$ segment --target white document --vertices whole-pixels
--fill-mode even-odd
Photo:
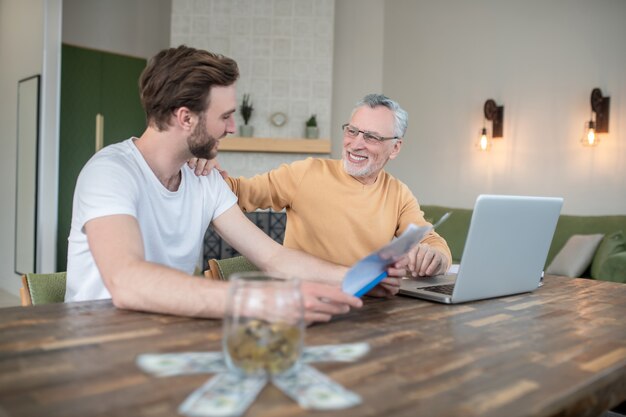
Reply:
[[[403,234],[380,249],[376,251],[359,261],[349,270],[344,278],[342,285],[342,290],[347,293],[360,297],[369,291],[387,276],[387,268],[394,263],[404,255],[414,246],[422,240],[425,235],[433,229],[433,226],[429,225],[419,227],[414,224],[410,224]]]

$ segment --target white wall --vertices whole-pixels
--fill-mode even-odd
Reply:
[[[332,125],[331,130],[333,134],[332,153],[334,158],[340,158],[342,150],[342,136],[341,125],[349,120],[352,108],[359,99],[372,92],[383,92],[383,78],[384,0],[337,0],[336,6],[333,78]]]
[[[479,193],[558,195],[565,197],[563,212],[570,214],[626,214],[626,2],[610,0],[556,0],[548,1],[488,0],[464,1],[393,0],[385,2],[383,87],[386,94],[400,102],[410,114],[409,128],[400,157],[389,165],[389,170],[408,184],[422,203],[470,207]],[[584,148],[579,143],[584,122],[590,117],[589,95],[594,87],[600,87],[604,94],[611,97],[610,130],[598,148]],[[504,139],[494,144],[490,153],[479,153],[473,146],[482,124],[483,104],[489,97],[504,105]]]
[[[14,262],[16,171],[17,84],[18,80],[41,73],[40,126],[39,151],[41,167],[54,171],[56,167],[57,131],[57,104],[56,89],[58,85],[58,48],[53,41],[60,39],[60,22],[61,2],[57,0],[24,0],[20,1],[0,0],[0,60],[2,67],[0,74],[0,174],[3,179],[0,183],[0,225],[0,288],[17,295],[20,285],[19,276],[14,273]],[[39,272],[51,268],[50,261],[54,259],[54,247],[45,243],[56,239],[55,227],[47,222],[50,210],[55,218],[56,207],[49,208],[44,200],[52,197],[56,205],[56,187],[55,176],[49,177],[42,171],[39,178],[39,208],[40,220],[38,227],[37,263]]]
[[[136,57],[149,58],[165,47],[169,46],[171,6],[171,0],[63,0],[63,42],[74,45]]]

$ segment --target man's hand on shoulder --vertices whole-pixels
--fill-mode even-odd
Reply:
[[[187,161],[188,166],[192,169],[197,176],[204,176],[208,175],[212,168],[216,168],[223,178],[229,177],[227,171],[221,169],[219,162],[215,159],[209,160],[201,158],[192,158]]]

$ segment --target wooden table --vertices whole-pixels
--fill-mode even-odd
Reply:
[[[547,277],[545,286],[534,293],[452,306],[401,297],[390,299],[368,299],[363,309],[307,329],[307,345],[369,341],[372,351],[357,363],[330,363],[314,365],[365,399],[363,405],[347,410],[324,413],[303,411],[273,386],[267,386],[245,416],[304,416],[308,415],[379,416],[594,416],[626,399],[626,285],[588,280]],[[141,372],[134,363],[138,353],[220,350],[221,322],[117,310],[107,301],[0,309],[0,416],[174,416],[178,405],[210,376],[199,375],[156,378]]]

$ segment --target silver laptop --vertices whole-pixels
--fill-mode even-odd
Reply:
[[[429,278],[403,279],[399,293],[403,295],[450,304],[503,296],[533,291],[538,287],[563,202],[563,198],[490,195],[480,195],[477,199],[473,212],[460,266],[456,275],[448,275]]]

